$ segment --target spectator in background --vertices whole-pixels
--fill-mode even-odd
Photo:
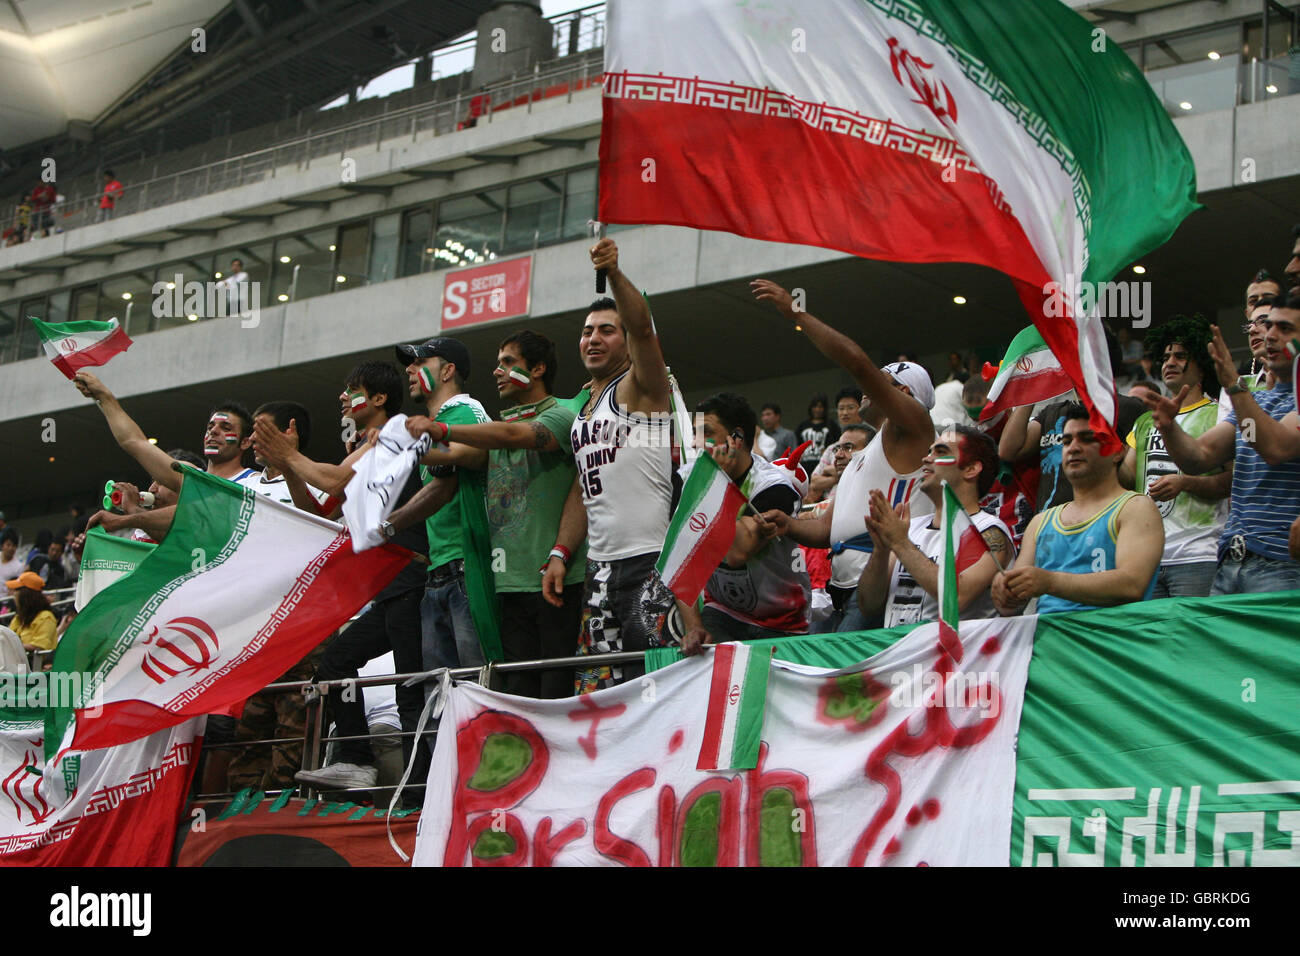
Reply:
[[[20,243],[28,240],[31,229],[32,205],[29,197],[23,196],[16,207],[14,228],[15,242]]]
[[[1191,389],[1184,387],[1175,398],[1150,402],[1155,422],[1171,459],[1184,472],[1198,475],[1231,461],[1234,465],[1229,513],[1218,547],[1218,568],[1211,595],[1300,589],[1300,565],[1289,554],[1290,527],[1300,508],[1300,433],[1292,381],[1292,362],[1284,343],[1300,331],[1300,289],[1294,289],[1261,321],[1265,329],[1265,361],[1276,382],[1270,389],[1251,392],[1247,376],[1231,381],[1236,371],[1230,353],[1216,327],[1209,348],[1216,375],[1229,382],[1225,389],[1234,407],[1227,419],[1194,438],[1176,421]]]
[[[811,504],[834,496],[834,490],[853,455],[865,448],[875,434],[875,430],[868,425],[859,423],[847,426],[842,433],[840,440],[829,448],[830,461],[824,465],[819,465],[818,470],[809,480],[809,489],[803,500]]]
[[[839,391],[836,396],[836,407],[837,423],[842,433],[846,426],[863,422],[860,412],[863,396],[861,390],[854,386],[846,386]]]
[[[1148,494],[1157,504],[1165,532],[1165,544],[1153,597],[1160,598],[1172,596],[1208,597],[1217,568],[1217,543],[1228,512],[1226,499],[1231,488],[1231,467],[1203,476],[1183,474],[1170,457],[1156,427],[1152,410],[1139,416],[1128,439],[1128,451],[1120,469],[1120,484]],[[1217,404],[1204,393],[1206,385],[1212,390],[1217,383],[1207,348],[1212,332],[1203,316],[1177,317],[1148,333],[1146,340],[1147,353],[1160,358],[1163,381],[1172,394],[1186,394],[1176,420],[1189,437],[1198,437],[1217,424]],[[1162,396],[1152,392],[1152,403]]]
[[[1158,398],[1164,394],[1159,385],[1149,380],[1143,379],[1134,382],[1129,386],[1126,396],[1143,402],[1147,394]]]
[[[973,376],[964,381],[951,379],[935,387],[935,406],[931,410],[931,417],[937,430],[960,425],[974,426],[978,424],[979,415],[987,401],[988,383],[980,376]]]
[[[27,561],[27,569],[41,577],[47,588],[55,590],[67,587],[72,583],[69,579],[62,563],[65,540],[62,536],[56,539],[48,529],[44,529],[37,535],[37,548]]]
[[[1248,322],[1259,305],[1272,305],[1281,295],[1283,291],[1282,283],[1271,274],[1267,269],[1260,268],[1246,288],[1244,315]]]
[[[1288,294],[1295,290],[1300,289],[1300,224],[1296,224],[1292,231],[1293,242],[1290,259],[1284,270],[1284,275],[1286,282],[1286,290]]]
[[[827,447],[839,439],[840,427],[827,419],[827,398],[825,394],[815,394],[810,401],[807,413],[809,417],[796,428],[796,440],[800,443],[808,443],[800,463],[810,473],[814,471]]]
[[[772,461],[782,456],[798,444],[798,440],[794,432],[782,426],[782,414],[780,406],[774,403],[767,403],[760,409],[759,422],[761,428],[755,441],[755,451],[767,460]]]
[[[5,582],[15,603],[16,612],[11,624],[12,629],[21,638],[25,651],[54,650],[57,642],[57,621],[53,613],[50,602],[44,593],[45,583],[39,575],[27,570],[13,580]]]
[[[994,577],[992,596],[1002,615],[1021,614],[1030,600],[1038,597],[1037,614],[1083,610],[1150,599],[1164,545],[1164,534],[1158,511],[1150,498],[1121,488],[1117,468],[1125,453],[1102,457],[1099,437],[1092,431],[1087,410],[1080,403],[1072,403],[1064,410],[1065,426],[1062,443],[1064,475],[1073,488],[1070,499],[1035,516],[1025,534],[1021,554],[1015,568]]]
[[[123,184],[117,179],[112,169],[105,169],[103,173],[104,184],[99,203],[98,222],[103,222],[111,219],[114,215],[116,204],[121,198],[124,190]]]
[[[26,567],[26,563],[17,553],[18,538],[14,529],[6,528],[0,531],[0,580],[6,580],[16,579]]]
[[[53,221],[52,210],[57,197],[57,191],[54,184],[42,181],[33,190],[31,195],[33,214],[32,239],[37,236],[48,237],[53,229]]]
[[[0,510],[0,532],[3,532],[7,527],[7,520],[4,512]]]
[[[240,258],[231,259],[229,273],[219,281],[218,286],[226,297],[226,315],[232,315],[242,314],[248,302],[248,285],[249,277]]]
[[[948,376],[945,382],[955,382],[966,383],[971,377],[969,369],[960,352],[953,351],[948,354]]]
[[[1119,365],[1115,367],[1117,381],[1127,384],[1146,375],[1146,371],[1142,364],[1143,354],[1143,348],[1142,343],[1133,338],[1130,328],[1126,325],[1120,327],[1117,337],[1120,351],[1121,361]]]

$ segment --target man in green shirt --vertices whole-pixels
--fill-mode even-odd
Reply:
[[[429,550],[429,577],[421,609],[423,663],[426,669],[480,666],[487,660],[500,660],[499,613],[491,571],[490,544],[484,500],[485,476],[482,464],[436,459],[436,449],[421,468],[421,477],[427,486],[389,517],[381,528],[387,538],[425,516]],[[418,346],[397,346],[398,360],[405,364],[412,398],[424,402],[428,417],[445,424],[466,424],[491,421],[482,405],[463,391],[470,368],[469,352],[460,341],[447,337],[435,337]]]
[[[428,432],[435,441],[451,441],[447,452],[432,451],[425,461],[453,460],[462,466],[487,463],[486,507],[492,547],[492,568],[502,611],[502,645],[506,661],[570,657],[577,652],[585,571],[584,529],[576,525],[562,530],[561,519],[567,497],[576,492],[576,468],[569,444],[571,423],[586,397],[560,401],[550,393],[559,366],[553,341],[527,329],[501,341],[494,377],[500,399],[510,406],[502,411],[500,422],[468,428],[457,427],[457,423],[417,416],[406,421],[413,436]],[[502,681],[506,692],[549,699],[572,696],[574,684],[572,672],[548,671],[511,674]],[[542,573],[553,561],[565,567],[560,592],[543,594]]]

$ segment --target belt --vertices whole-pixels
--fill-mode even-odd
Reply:
[[[1225,560],[1243,561],[1247,553],[1246,542],[1244,536],[1240,534],[1235,534],[1229,539],[1225,553]]]
[[[464,568],[464,559],[456,559],[430,569],[429,574],[430,583],[439,583],[457,576],[463,574]]]

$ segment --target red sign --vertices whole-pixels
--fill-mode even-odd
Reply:
[[[449,272],[445,276],[441,317],[443,331],[500,319],[514,318],[528,315],[530,304],[531,256],[527,256]]]

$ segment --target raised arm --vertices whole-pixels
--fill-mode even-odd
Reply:
[[[413,436],[428,433],[435,443],[446,442],[454,430],[454,442],[478,449],[522,449],[543,452],[554,452],[562,449],[551,430],[540,422],[498,422],[464,425],[450,425],[422,416],[411,416],[405,422],[407,429]]]
[[[1033,406],[1026,405],[1013,408],[1008,417],[999,441],[999,456],[1002,460],[1014,463],[1033,458],[1036,463],[1041,435],[1041,424],[1031,418]]]
[[[609,290],[616,303],[630,356],[634,394],[628,396],[624,404],[637,411],[666,410],[670,396],[667,368],[646,299],[619,267],[617,245],[610,238],[603,238],[590,251],[593,267],[606,270]]]
[[[1253,447],[1269,465],[1275,466],[1300,457],[1300,432],[1296,412],[1291,412],[1280,421],[1274,419],[1259,406],[1253,393],[1247,389],[1230,396],[1236,420]],[[1220,381],[1226,386],[1236,380],[1236,368],[1218,325],[1211,325],[1212,338],[1207,347]],[[1253,438],[1244,430],[1253,421]]]
[[[841,366],[849,373],[871,403],[881,410],[895,432],[923,441],[928,446],[933,437],[934,428],[928,411],[922,404],[894,387],[890,380],[852,339],[805,311],[796,311],[791,294],[771,280],[757,279],[750,283],[758,300],[771,302],[784,317],[800,326],[803,332],[825,357]]]
[[[160,485],[179,492],[182,476],[171,468],[173,459],[164,450],[149,442],[143,431],[125,411],[111,391],[94,374],[82,370],[75,375],[74,383],[80,392],[97,403],[120,447],[134,458]]]
[[[1176,419],[1189,389],[1185,386],[1173,399],[1154,396],[1148,391],[1142,399],[1152,409],[1154,422],[1159,430],[1169,456],[1184,474],[1201,475],[1232,460],[1235,452],[1235,427],[1226,421],[1213,426],[1197,438],[1192,438],[1177,423]]]

